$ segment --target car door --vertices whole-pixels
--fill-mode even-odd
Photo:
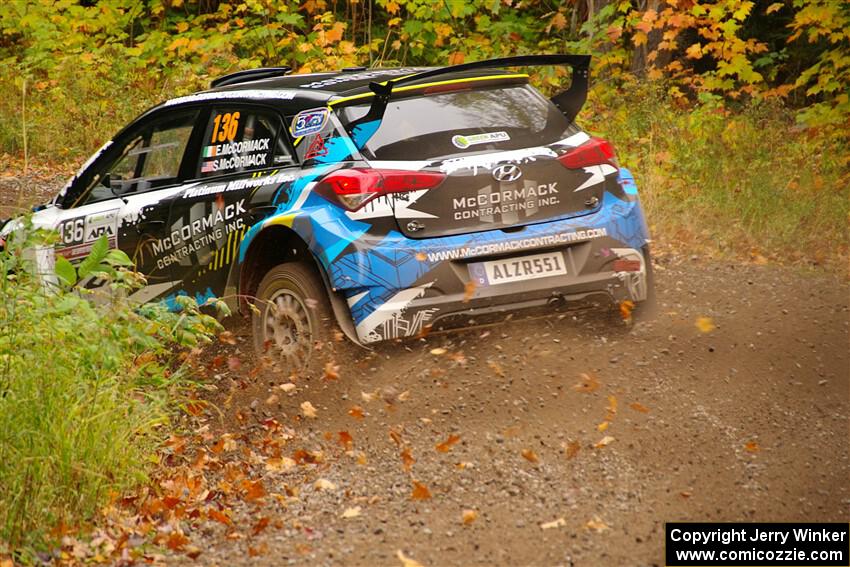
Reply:
[[[196,298],[200,304],[209,297],[223,297],[232,267],[237,259],[240,243],[253,222],[270,212],[270,203],[275,192],[284,184],[294,180],[292,170],[296,163],[280,115],[275,109],[260,105],[230,102],[211,106],[199,140],[200,151],[193,165],[192,180],[181,194],[175,196],[171,204],[168,228],[170,234],[181,234],[180,253],[172,260],[173,277],[182,281],[181,291]]]
[[[131,126],[116,138],[115,142],[78,179],[66,201],[66,207],[58,215],[57,229],[61,238],[56,252],[72,262],[82,261],[98,238],[105,235],[111,247],[123,250],[134,261],[136,270],[146,276],[148,285],[134,294],[134,299],[144,302],[159,298],[173,291],[180,283],[173,278],[173,270],[164,257],[170,239],[166,228],[171,200],[182,192],[183,162],[196,153],[188,151],[200,110],[196,109],[170,110],[156,113]]]

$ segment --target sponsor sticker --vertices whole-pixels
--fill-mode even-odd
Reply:
[[[499,131],[497,132],[485,133],[465,136],[461,135],[456,135],[452,137],[452,144],[461,149],[465,149],[471,146],[485,143],[507,141],[511,139],[505,131]]]
[[[328,120],[329,113],[327,108],[321,108],[319,109],[308,110],[298,113],[293,119],[290,128],[291,132],[294,137],[300,137],[317,133],[323,130]]]

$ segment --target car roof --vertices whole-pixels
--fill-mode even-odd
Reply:
[[[358,68],[340,71],[279,76],[241,81],[237,83],[214,88],[169,100],[158,107],[178,105],[201,101],[229,100],[275,102],[294,112],[325,105],[330,102],[353,97],[360,98],[371,93],[368,86],[372,82],[381,82],[406,76],[433,69],[432,67],[400,67],[398,68],[378,68],[370,69]],[[480,69],[464,72],[450,72],[437,78],[425,79],[422,84],[451,82],[493,76],[492,75],[526,77],[522,74],[509,72],[502,69]]]

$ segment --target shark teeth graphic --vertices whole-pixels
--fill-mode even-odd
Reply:
[[[608,164],[598,165],[581,168],[586,172],[592,176],[581,185],[573,191],[577,192],[604,182],[607,175],[618,171],[616,168]]]

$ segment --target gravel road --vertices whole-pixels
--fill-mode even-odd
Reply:
[[[382,346],[331,373],[331,379],[295,380],[294,390],[288,377],[242,369],[215,373],[209,398],[221,412],[200,422],[210,445],[227,432],[248,448],[228,461],[226,450],[208,482],[225,477],[235,458],[251,479],[262,481],[267,496],[226,503],[233,525],[199,522],[190,537],[204,564],[404,565],[399,556],[427,565],[663,565],[664,521],[848,521],[850,506],[848,446],[848,287],[837,278],[776,267],[709,262],[663,254],[656,259],[661,311],[655,320],[628,326],[610,313],[595,311],[507,323],[483,329]],[[248,328],[235,326],[236,344],[209,355],[250,360]],[[286,433],[279,459],[266,460],[263,448],[280,423]],[[168,562],[190,561],[185,555],[173,554]]]

